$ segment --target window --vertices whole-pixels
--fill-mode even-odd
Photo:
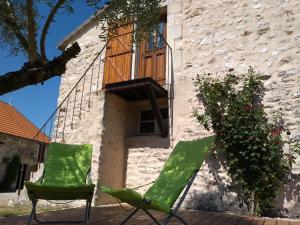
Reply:
[[[30,173],[27,167],[27,164],[24,164],[19,167],[17,179],[16,184],[16,190],[23,190],[24,186],[24,182],[30,180]]]
[[[154,114],[152,110],[142,110],[140,114],[140,118],[139,133],[143,135],[148,134],[154,134],[159,133],[159,129],[157,124],[155,118]],[[161,111],[163,121],[168,128],[168,109],[166,108],[162,108]]]
[[[40,144],[39,147],[37,161],[37,163],[44,163],[45,153],[46,145],[44,144]]]
[[[161,22],[160,22],[158,26],[158,30],[155,30],[149,33],[148,38],[148,40],[147,51],[151,51],[156,49],[160,49],[164,47],[164,41],[163,37],[165,36],[165,22],[163,21]]]

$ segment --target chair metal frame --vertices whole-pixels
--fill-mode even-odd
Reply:
[[[178,211],[190,189],[196,177],[199,170],[196,170],[192,175],[189,181],[186,186],[184,191],[179,201],[176,206],[172,209],[168,216],[164,219],[162,223],[158,222],[155,218],[148,210],[139,208],[135,208],[133,212],[119,225],[125,225],[139,210],[143,210],[157,225],[164,225],[168,224],[173,217],[174,217],[179,220],[179,221],[185,225],[189,225],[184,219],[177,214]],[[149,202],[148,200],[144,202],[149,204],[152,202]]]
[[[77,223],[84,223],[85,221],[85,225],[88,225],[89,220],[90,216],[91,206],[94,193],[92,193],[89,199],[88,197],[86,198],[91,200],[86,200],[85,214],[85,218],[84,220],[74,221],[43,221],[38,219],[37,216],[36,210],[38,199],[38,198],[32,200],[32,208],[31,213],[28,219],[27,224],[27,225],[31,225],[30,224],[33,218],[35,221],[35,222],[43,224],[51,224],[64,223],[68,224]],[[87,180],[91,181],[91,168],[90,168],[86,176],[86,182]],[[44,177],[45,170],[44,169],[42,176],[38,179],[42,181]],[[69,199],[73,201],[71,202],[78,200],[85,200],[83,199]]]
[[[35,222],[43,224],[51,224],[64,223],[68,224],[79,223],[85,223],[85,225],[89,225],[88,224],[89,221],[91,208],[92,200],[88,200],[86,201],[85,218],[84,220],[74,221],[58,221],[60,220],[54,221],[43,221],[37,218],[37,216],[36,209],[38,200],[37,199],[33,200],[32,201],[32,210],[30,215],[28,219],[27,225],[31,225],[30,224],[33,218],[35,221]]]

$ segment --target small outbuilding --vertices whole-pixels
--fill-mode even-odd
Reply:
[[[45,148],[49,142],[49,137],[42,133],[37,136],[39,129],[23,115],[13,106],[2,101],[0,101],[0,205],[7,205],[9,200],[16,200],[22,191],[24,185],[24,181],[29,180],[31,172],[37,169],[37,165],[43,162],[44,156]]]

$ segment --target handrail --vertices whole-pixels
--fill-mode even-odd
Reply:
[[[52,126],[53,118],[58,111],[69,98],[73,92],[78,86],[83,79],[84,79],[88,72],[94,64],[101,54],[102,54],[108,43],[107,41],[105,44],[96,56],[92,62],[88,67],[80,78],[69,92],[67,95],[59,105],[50,116],[49,118],[43,125],[35,135],[33,138],[34,141],[45,128],[46,128],[47,124],[51,121],[51,126]],[[50,133],[52,128],[52,127],[50,129]],[[100,60],[101,62],[101,59]]]

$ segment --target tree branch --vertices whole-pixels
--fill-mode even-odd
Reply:
[[[60,7],[64,4],[66,0],[58,0],[56,4],[51,10],[46,21],[42,31],[40,42],[40,49],[42,60],[42,61],[46,62],[47,60],[46,52],[45,47],[45,43],[47,34],[50,27],[50,25],[53,21],[54,18]]]
[[[8,73],[0,77],[0,95],[2,95],[30,85],[41,83],[55,76],[61,76],[65,72],[67,63],[70,59],[75,58],[80,51],[80,48],[77,42],[67,49],[59,56],[55,58],[51,61],[45,64],[41,65],[37,67],[32,67],[24,65],[22,69],[18,71]]]
[[[36,31],[36,22],[34,16],[33,0],[26,0],[26,9],[28,21],[27,25],[28,37],[28,51],[29,61],[30,63],[34,63],[39,61],[39,55],[37,51]]]
[[[5,0],[4,5],[0,4],[4,7],[3,11],[5,8],[8,12],[3,19],[3,21],[8,27],[11,31],[11,32],[15,34],[16,38],[18,39],[20,44],[28,54],[28,43],[25,37],[22,33],[21,30],[22,30],[21,26],[17,23],[16,18],[17,18],[15,14],[14,15],[14,10],[12,7],[10,2],[6,1]]]

